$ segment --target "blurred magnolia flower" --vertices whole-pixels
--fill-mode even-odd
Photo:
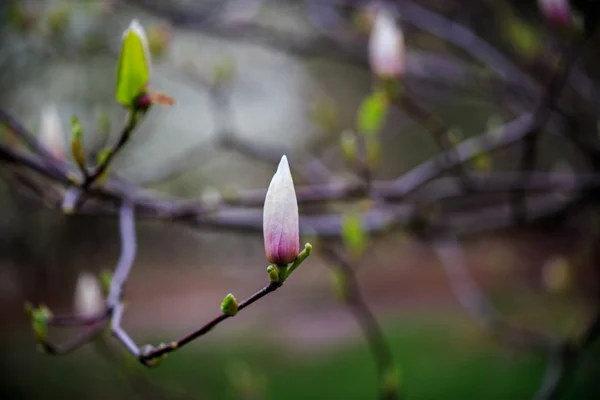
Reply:
[[[96,277],[89,273],[83,273],[78,278],[75,291],[75,299],[74,304],[76,313],[82,315],[87,315],[87,316],[99,314],[104,308],[104,300],[101,287]]]
[[[291,263],[297,258],[299,251],[299,217],[297,200],[292,177],[286,155],[284,155],[281,160],[268,188],[263,209],[263,227],[265,251],[267,260],[273,264],[283,265]]]
[[[64,134],[58,113],[54,106],[48,106],[42,110],[40,125],[40,140],[54,158],[58,159],[65,159],[65,139]]]
[[[401,30],[396,24],[392,15],[380,9],[376,14],[369,39],[369,60],[372,71],[379,76],[383,78],[398,78],[403,74],[405,65],[405,47],[403,34]]]
[[[571,23],[572,19],[572,15],[570,7],[568,0],[538,0],[538,5],[542,13],[547,20],[553,25],[557,27],[566,27]]]

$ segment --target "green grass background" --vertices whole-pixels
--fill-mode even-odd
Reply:
[[[157,368],[145,369],[128,357],[109,339],[109,345],[119,361],[115,363],[98,355],[92,345],[66,357],[53,357],[37,353],[29,332],[5,336],[3,342],[4,366],[2,388],[5,398],[75,399],[142,398],[172,398],[239,399],[252,392],[259,393],[266,399],[374,399],[378,384],[372,359],[364,341],[359,337],[338,343],[321,344],[309,349],[256,335],[246,335],[235,340],[201,340],[171,355]],[[408,317],[399,322],[385,326],[385,330],[398,363],[400,387],[405,399],[531,399],[538,386],[545,367],[545,360],[543,356],[509,350],[491,341],[474,326],[463,319],[429,319]],[[588,356],[565,398],[598,398],[597,367]]]

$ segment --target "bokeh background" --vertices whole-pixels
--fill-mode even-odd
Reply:
[[[86,145],[90,152],[116,137],[125,113],[114,100],[115,72],[121,33],[137,17],[149,34],[153,58],[152,87],[176,98],[173,108],[154,107],[111,169],[119,177],[177,197],[210,199],[213,193],[267,187],[276,164],[256,160],[227,147],[222,141],[230,133],[260,146],[280,148],[300,159],[311,153],[329,167],[341,181],[349,176],[339,145],[340,132],[355,127],[357,107],[372,88],[372,75],[365,61],[365,42],[356,8],[333,7],[334,1],[152,0],[3,0],[0,4],[0,103],[34,132],[39,131],[41,109],[56,107],[67,139],[70,116],[77,115],[86,128]],[[285,399],[375,399],[378,383],[374,362],[356,321],[335,296],[331,271],[317,251],[281,289],[167,359],[159,368],[146,369],[125,353],[109,335],[65,357],[53,357],[39,353],[22,305],[27,301],[46,304],[57,313],[71,311],[77,276],[113,268],[120,253],[116,219],[63,215],[23,196],[8,180],[0,180],[0,394],[2,398]],[[547,357],[497,344],[460,307],[428,242],[406,231],[396,230],[373,240],[357,275],[366,299],[382,326],[398,367],[400,389],[410,399],[532,399],[543,377]],[[236,232],[210,232],[162,222],[138,222],[139,252],[126,288],[128,305],[123,324],[139,344],[172,340],[217,315],[222,298],[231,291],[240,300],[264,285],[266,278],[262,235]],[[596,280],[579,245],[587,233],[576,218],[464,237],[468,265],[478,284],[510,322],[571,337],[580,333],[591,316]],[[465,51],[411,23],[402,22],[409,55],[406,81],[463,140],[478,134],[535,104],[535,98],[507,99],[483,83],[498,65],[483,65]],[[418,21],[418,6],[461,24],[494,45],[536,85],[540,64],[548,63],[564,42],[541,18],[535,1],[425,0],[399,3]],[[381,162],[375,178],[391,179],[409,170],[439,151],[428,133],[399,110],[392,110],[382,134]],[[539,164],[544,170],[572,171],[580,167],[562,137],[544,136]],[[598,366],[593,352],[585,357],[569,387],[569,398],[596,398]],[[575,85],[593,99],[597,59],[591,51],[581,63]],[[519,151],[510,148],[474,166],[494,170],[512,169]],[[191,12],[176,10],[196,10],[204,16],[198,21]]]

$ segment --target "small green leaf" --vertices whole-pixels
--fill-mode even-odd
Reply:
[[[358,152],[357,139],[355,133],[349,130],[346,130],[341,133],[340,138],[340,144],[345,160],[350,163],[354,162],[357,158]]]
[[[338,269],[331,269],[331,282],[333,291],[336,297],[340,301],[346,301],[348,297],[347,277],[343,272]]]
[[[388,109],[388,99],[384,92],[380,91],[375,91],[364,99],[359,107],[357,117],[357,128],[359,132],[365,135],[373,135],[379,132],[386,118]]]
[[[492,160],[489,154],[482,151],[479,152],[474,155],[474,158],[470,161],[471,167],[480,172],[485,172],[483,173],[491,172],[492,168]]]
[[[38,340],[42,341],[46,341],[48,328],[48,321],[52,316],[51,311],[45,306],[41,306],[37,308],[33,308],[29,310],[31,318],[32,328]]]
[[[105,296],[108,296],[109,293],[112,280],[112,272],[109,270],[102,270],[99,275],[99,281],[102,289]]]
[[[269,278],[270,282],[274,283],[278,283],[280,280],[279,272],[277,267],[273,265],[269,265],[267,269],[267,271]]]
[[[533,59],[539,56],[543,51],[543,45],[540,34],[533,29],[529,24],[513,16],[509,16],[505,21],[506,33],[508,39],[513,47],[519,54],[521,56]]]
[[[72,139],[75,139],[81,141],[83,137],[83,128],[77,116],[73,116],[71,120],[71,135]]]
[[[143,93],[150,78],[150,60],[146,35],[142,27],[137,20],[133,20],[123,36],[120,58],[118,63],[117,76],[116,97],[117,101],[127,107],[132,107],[135,99]]]
[[[71,149],[72,155],[75,161],[79,167],[83,170],[85,167],[86,160],[85,153],[83,146],[83,128],[77,117],[73,116],[71,120]]]
[[[361,219],[359,214],[354,212],[347,212],[342,218],[342,235],[344,244],[354,256],[361,256],[365,249],[367,244],[367,236],[364,230]]]
[[[97,157],[97,163],[98,165],[102,165],[106,163],[108,158],[111,153],[112,149],[110,148],[104,148],[104,149],[100,151]],[[102,174],[97,178],[97,183],[101,183],[105,182],[108,176],[109,170],[107,167]]]
[[[237,314],[238,310],[238,305],[237,301],[233,295],[233,294],[229,293],[224,299],[221,305],[221,311],[225,314],[226,314],[230,316],[234,316]]]
[[[367,163],[368,167],[372,170],[376,168],[379,164],[381,159],[381,147],[380,140],[376,137],[368,137],[365,142],[366,150],[366,155]]]

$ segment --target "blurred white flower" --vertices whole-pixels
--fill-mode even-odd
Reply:
[[[287,159],[285,155],[281,158],[278,168],[271,181],[266,195],[263,212],[263,228],[266,259],[273,264],[283,265],[291,263],[297,258],[299,251],[299,217],[297,200],[292,177]]]
[[[80,315],[88,316],[100,314],[104,308],[104,300],[102,291],[98,279],[93,275],[89,273],[82,273],[78,278],[75,291],[75,299],[74,304],[76,313]]]
[[[59,116],[55,106],[47,106],[42,111],[41,115],[39,139],[53,157],[61,160],[65,158],[65,147],[66,141]]]
[[[395,21],[392,15],[383,10],[379,10],[376,14],[369,39],[369,60],[372,71],[379,76],[383,78],[398,78],[403,74],[405,66],[405,47],[403,33]]]

